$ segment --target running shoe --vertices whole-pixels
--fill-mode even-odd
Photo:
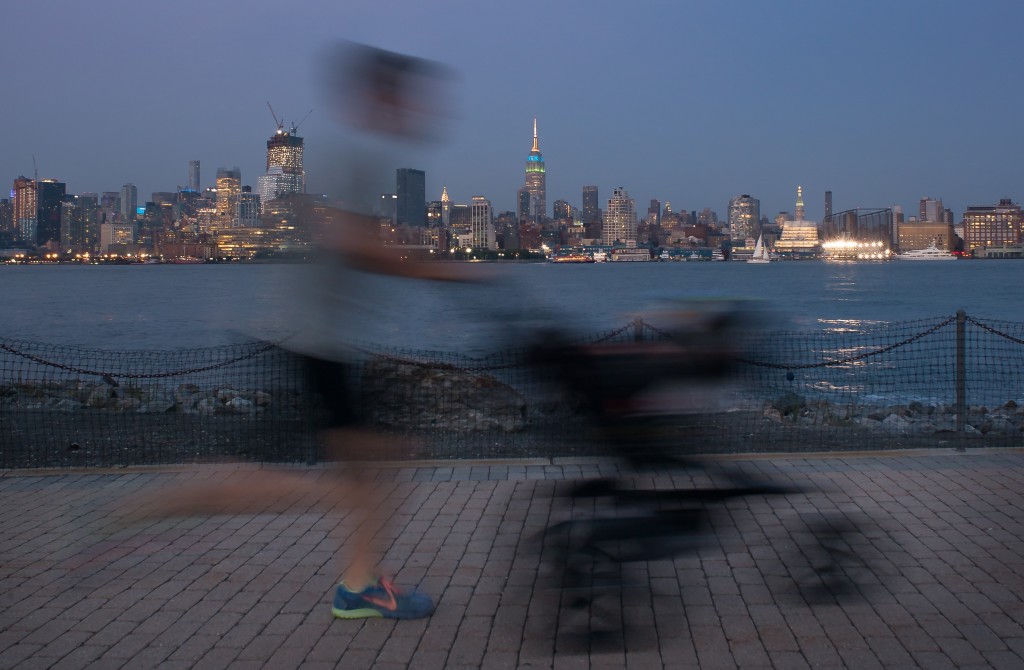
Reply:
[[[332,612],[335,618],[349,619],[377,617],[399,619],[413,619],[427,617],[434,611],[434,603],[429,596],[415,592],[405,593],[397,589],[390,580],[380,579],[360,592],[353,592],[342,582],[337,588],[332,607]]]

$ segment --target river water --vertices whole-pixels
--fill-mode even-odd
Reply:
[[[368,296],[386,324],[372,338],[381,344],[417,349],[480,352],[512,344],[527,328],[548,322],[583,333],[617,328],[641,314],[656,324],[657,310],[674,301],[698,298],[751,298],[781,316],[778,328],[805,330],[837,328],[855,330],[883,323],[949,316],[961,309],[982,319],[1024,320],[1024,262],[966,260],[940,263],[883,262],[877,263],[778,262],[766,265],[726,262],[609,263],[588,265],[517,264],[477,266],[489,276],[483,284],[459,284],[384,280],[373,296]],[[266,264],[217,265],[55,266],[0,266],[1,338],[111,350],[167,350],[212,346],[254,338],[275,339],[290,334],[297,322],[296,274],[309,270],[303,266]]]

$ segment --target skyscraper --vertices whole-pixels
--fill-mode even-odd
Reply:
[[[525,187],[530,195],[530,205],[529,218],[536,220],[546,216],[546,176],[544,159],[539,149],[539,143],[537,131],[537,121],[535,116],[534,120],[533,141],[532,148],[527,158],[525,174]]]
[[[583,186],[582,193],[582,221],[586,224],[596,223],[600,216],[598,187],[594,185]]]
[[[16,234],[19,240],[34,245],[37,233],[38,213],[38,202],[35,180],[21,176],[14,180],[13,191],[13,221]]]
[[[517,219],[522,222],[530,219],[530,213],[531,209],[530,205],[531,199],[530,194],[526,186],[524,186],[518,189],[516,198],[517,214]]]
[[[121,190],[120,199],[120,210],[122,222],[127,223],[134,222],[137,216],[137,187],[133,184],[124,184]]]
[[[199,192],[200,188],[200,160],[189,160],[188,177],[188,189],[195,192]]]
[[[495,232],[492,219],[492,209],[490,201],[481,196],[473,196],[471,204],[471,223],[472,245],[474,249],[492,249],[496,247],[495,238]]]
[[[832,191],[828,190],[829,191],[825,191],[824,215],[823,222],[828,221],[831,217],[833,212],[832,209]]]
[[[797,198],[795,206],[795,221],[805,221],[805,208],[802,193],[802,186],[798,185],[797,190]]]
[[[746,194],[730,199],[729,205],[728,218],[731,239],[741,246],[746,245],[747,240],[752,240],[757,237],[760,215],[760,205],[759,200]]]
[[[396,173],[396,189],[397,199],[396,216],[398,224],[421,227],[426,227],[425,173],[421,170],[406,168],[399,168]]]
[[[944,222],[944,207],[941,199],[935,199],[926,197],[921,199],[919,205],[919,221],[940,222]]]
[[[613,189],[613,195],[608,201],[604,219],[602,239],[603,244],[608,245],[619,243],[631,247],[636,244],[637,224],[635,200],[629,198],[628,192],[622,187]]]
[[[450,220],[450,201],[446,186],[443,186],[441,201],[441,224],[444,228],[448,228]]]
[[[37,232],[35,244],[42,246],[50,242],[60,243],[61,205],[66,196],[66,185],[54,179],[42,179],[37,182],[38,213],[37,218]]]
[[[280,167],[282,178],[278,183],[279,187],[283,189],[280,193],[274,194],[270,197],[275,197],[287,193],[305,193],[305,175],[303,164],[304,140],[295,134],[296,128],[293,124],[289,132],[280,127],[268,140],[267,145],[266,171],[269,175],[273,167]]]
[[[237,166],[231,169],[218,167],[216,181],[216,211],[218,218],[225,222],[229,222],[233,219],[241,188],[241,181],[240,170]]]

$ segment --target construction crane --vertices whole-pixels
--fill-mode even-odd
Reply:
[[[267,101],[267,105],[277,126],[277,131],[282,133],[284,126],[284,122],[283,117],[279,119],[275,113],[269,101]]]
[[[293,122],[291,128],[291,133],[294,134],[297,132],[298,128],[309,116],[313,112],[312,108],[303,118],[298,124]]]

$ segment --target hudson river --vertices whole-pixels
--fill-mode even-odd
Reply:
[[[379,343],[417,349],[482,351],[507,344],[530,326],[550,321],[586,334],[619,327],[644,314],[657,325],[656,310],[677,299],[721,297],[756,299],[785,318],[778,327],[797,329],[853,328],[876,324],[952,315],[958,308],[984,319],[1024,320],[1024,261],[962,261],[950,262],[829,263],[817,261],[777,262],[761,266],[737,262],[606,263],[589,265],[515,264],[476,264],[473,270],[490,271],[490,280],[476,285],[389,280],[370,299],[389,325],[374,337]],[[3,315],[0,339],[17,339],[112,350],[161,350],[212,346],[252,338],[278,339],[295,330],[296,275],[309,266],[241,264],[237,265],[35,266],[0,266]]]

